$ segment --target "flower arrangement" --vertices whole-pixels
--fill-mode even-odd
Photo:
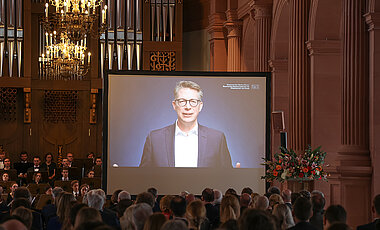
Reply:
[[[262,164],[267,166],[265,175],[260,178],[265,179],[269,182],[276,180],[283,182],[286,180],[296,180],[300,181],[317,180],[327,180],[327,173],[323,169],[324,160],[326,155],[326,152],[320,150],[321,146],[313,150],[312,150],[310,146],[306,149],[304,154],[298,155],[291,149],[289,150],[282,147],[280,148],[281,152],[275,154],[273,160],[268,160],[264,159],[264,163]]]

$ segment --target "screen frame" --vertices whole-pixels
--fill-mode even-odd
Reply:
[[[266,116],[265,121],[265,159],[270,161],[271,157],[271,72],[215,72],[193,71],[186,71],[164,72],[140,71],[130,71],[126,70],[112,71],[110,70],[105,72],[103,80],[102,101],[102,106],[103,110],[102,117],[102,122],[103,127],[102,132],[102,148],[103,152],[102,156],[102,189],[107,192],[107,180],[108,158],[108,107],[109,80],[109,75],[132,75],[167,76],[180,77],[193,76],[216,77],[224,76],[231,77],[260,77],[265,78],[266,82],[266,93],[265,102],[266,106],[265,111]],[[269,182],[265,181],[266,190],[269,188],[270,184]],[[265,170],[267,170],[267,166],[265,166]]]

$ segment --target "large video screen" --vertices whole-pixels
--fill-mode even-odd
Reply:
[[[240,190],[248,185],[258,192],[264,193],[265,183],[260,178],[264,173],[263,159],[269,150],[269,73],[227,73],[185,72],[163,73],[141,72],[113,72],[106,75],[104,82],[103,102],[104,106],[104,126],[103,130],[105,159],[105,183],[108,195],[117,189],[124,189],[135,194],[145,191],[149,187],[155,187],[163,194],[177,194],[184,190],[198,194],[206,187],[210,187],[225,190],[231,187]]]

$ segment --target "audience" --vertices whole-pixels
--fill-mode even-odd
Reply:
[[[220,215],[217,209],[213,204],[214,198],[214,191],[210,188],[205,188],[202,192],[202,196],[201,198],[204,204],[204,206],[206,210],[206,216],[208,219],[211,225],[211,228],[214,229],[218,227],[220,220]]]
[[[284,202],[290,209],[291,211],[292,209],[292,204],[291,199],[292,191],[288,189],[286,189],[282,191],[281,194],[282,197]]]
[[[160,207],[161,213],[165,215],[165,217],[169,220],[171,216],[171,200],[175,197],[171,195],[165,195],[165,196],[161,198],[160,203]]]
[[[239,211],[241,210],[240,208],[238,199],[233,195],[227,195],[223,197],[220,207],[220,222],[223,224],[230,220],[237,220],[239,217],[241,212]]]
[[[245,210],[241,217],[239,219],[238,224],[239,230],[254,230],[258,229],[265,230],[276,230],[275,224],[274,221],[265,211],[256,209],[249,209]]]
[[[12,216],[16,216],[21,217],[19,218],[23,220],[23,222],[27,228],[27,229],[31,229],[32,225],[33,219],[32,211],[29,209],[21,206],[12,211]]]
[[[179,196],[175,196],[172,200],[171,198],[170,207],[170,208],[172,215],[172,219],[176,220],[180,220],[184,221],[185,224],[188,225],[188,222],[186,218],[185,219],[186,207],[186,201],[183,197]]]
[[[325,230],[329,228],[329,226],[337,222],[344,223],[346,223],[347,214],[344,208],[340,205],[330,205],[326,210],[324,214],[324,219],[323,217],[324,224],[324,228]]]
[[[275,205],[273,210],[272,213],[277,223],[277,228],[283,230],[287,229],[294,226],[295,225],[294,222],[290,208],[285,204],[278,204],[276,205]]]
[[[76,216],[74,224],[74,228],[78,228],[78,226],[87,222],[101,222],[102,220],[102,218],[98,210],[95,209],[90,207],[82,207],[78,212],[77,216]]]
[[[371,208],[374,215],[375,219],[374,221],[365,225],[358,226],[357,230],[366,230],[375,229],[377,225],[377,227],[379,227],[380,219],[380,194],[379,194],[375,196],[372,203],[372,207]]]
[[[206,216],[206,210],[205,206],[202,201],[196,200],[188,204],[188,205],[186,209],[186,216],[189,223],[188,227],[190,228],[188,229],[194,229],[198,230],[203,229],[208,229],[210,228],[210,224]]]
[[[310,223],[315,226],[318,230],[323,230],[323,216],[324,212],[325,200],[323,193],[322,193],[318,191],[313,191],[312,194],[311,200],[313,208],[313,215],[310,219]]]
[[[251,203],[251,198],[250,194],[246,193],[242,193],[244,194],[241,194],[240,199],[240,212],[241,214],[244,210],[244,209],[248,208]]]
[[[165,216],[161,213],[155,213],[148,217],[148,218],[146,221],[143,229],[146,230],[160,230],[163,225],[164,225],[167,220]]]
[[[265,196],[258,196],[258,197],[255,203],[255,208],[261,210],[265,211],[268,210],[269,205],[269,201],[267,197]]]
[[[312,214],[312,205],[309,199],[308,199],[304,197],[299,197],[295,202],[293,209],[294,217],[296,225],[288,229],[291,230],[316,230],[316,229],[313,225],[309,223],[309,219],[311,218]]]

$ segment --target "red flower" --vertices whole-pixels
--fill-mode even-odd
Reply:
[[[315,175],[315,171],[314,170],[310,172],[313,173],[311,174]]]
[[[281,170],[282,167],[279,165],[277,165],[276,168],[276,170]]]
[[[278,172],[277,171],[273,171],[273,175],[276,176],[278,176]]]
[[[305,173],[307,173],[309,171],[308,168],[304,168],[301,170]]]
[[[299,173],[299,177],[302,178],[304,177],[304,174],[303,173]]]
[[[309,166],[306,168],[310,171],[311,170],[311,166]]]

